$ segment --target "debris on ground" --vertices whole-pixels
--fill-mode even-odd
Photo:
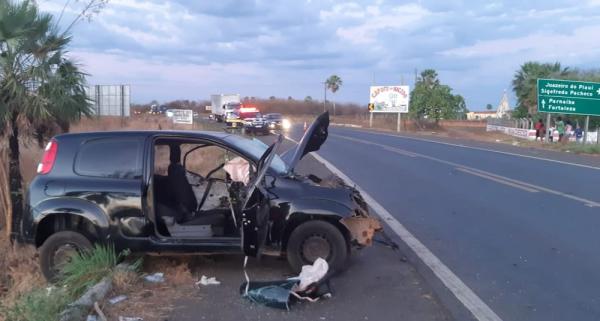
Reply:
[[[190,257],[144,256],[141,270],[147,274],[140,276],[134,275],[129,279],[123,274],[120,281],[114,280],[114,288],[102,307],[107,319],[111,321],[117,321],[121,317],[138,318],[144,321],[163,321],[168,319],[174,308],[174,302],[183,298],[189,298],[197,294],[197,287],[193,285],[199,279],[193,276],[189,268]],[[157,271],[162,271],[163,282],[152,282],[144,279],[148,276],[154,276]],[[108,298],[113,298],[121,295],[127,296],[126,302],[111,305]]]
[[[126,300],[128,297],[125,295],[121,295],[114,297],[108,300],[109,303],[113,305]]]
[[[319,257],[312,265],[304,265],[298,277],[299,283],[294,286],[293,291],[297,292],[301,292],[306,290],[309,286],[316,283],[322,279],[327,273],[329,267],[327,261]]]
[[[253,281],[244,282],[240,288],[240,294],[252,302],[262,304],[268,307],[289,310],[289,305],[297,300],[305,300],[311,302],[315,302],[322,298],[330,298],[331,295],[328,282],[331,274],[327,274],[328,270],[328,264],[324,259],[319,258],[311,265],[304,265],[299,276],[291,278],[285,280],[261,282]]]
[[[84,317],[86,312],[98,301],[103,299],[108,293],[112,287],[112,281],[110,277],[105,277],[98,283],[90,288],[78,299],[72,303],[68,305],[66,309],[60,314],[60,321],[80,320]]]
[[[144,280],[145,280],[152,283],[163,283],[164,281],[164,273],[160,272],[158,272],[153,274],[144,276]]]
[[[98,302],[95,302],[94,305],[94,309],[98,316],[98,319],[100,319],[100,321],[107,321],[107,319],[105,315],[102,310],[101,310],[99,305]]]
[[[201,285],[207,286],[208,285],[220,285],[221,283],[220,281],[216,280],[216,278],[215,277],[211,277],[209,278],[204,275],[202,275],[200,281],[196,282],[195,284],[196,286]]]
[[[143,319],[139,317],[125,317],[119,316],[118,320],[121,321],[143,321]]]

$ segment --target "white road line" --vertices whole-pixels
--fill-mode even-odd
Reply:
[[[332,164],[314,152],[310,154],[336,175],[342,179],[345,183],[358,189],[365,200],[379,217],[405,242],[423,263],[429,267],[432,271],[441,281],[455,296],[473,315],[478,321],[502,321],[502,319],[484,302],[460,279],[438,258],[381,205],[371,197],[368,193]],[[296,143],[298,142],[286,136],[287,139]]]
[[[563,197],[580,202],[589,207],[600,207],[600,202],[587,199],[563,192],[533,184],[514,179],[489,172],[457,163],[422,154],[413,152],[407,152],[419,157],[427,159],[454,167],[459,167],[488,176],[494,177],[504,181],[506,181],[501,183],[511,182],[521,186],[517,187],[522,189],[526,187]],[[329,135],[331,136],[362,143],[381,147],[385,149],[390,146],[365,140],[338,135]]]
[[[468,146],[467,145],[450,143],[439,141],[421,138],[412,137],[403,135],[399,135],[383,133],[365,130],[359,131],[362,132],[375,135],[380,135],[399,138],[403,138],[413,140],[439,144],[470,149],[491,152],[507,155],[520,157],[541,160],[556,163],[573,166],[596,170],[600,170],[600,167],[589,165],[582,164],[563,161],[541,157],[508,152],[485,148],[480,147]]]
[[[534,189],[514,183],[488,175],[476,172],[464,167],[456,167],[457,170],[486,179],[494,181],[498,183],[510,186],[516,188],[521,189],[528,192],[538,192],[538,190]]]

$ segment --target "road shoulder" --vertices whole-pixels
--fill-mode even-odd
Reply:
[[[354,253],[346,271],[332,279],[333,298],[314,303],[300,303],[292,306],[290,312],[273,309],[250,303],[239,295],[239,286],[244,280],[242,268],[243,256],[221,256],[203,260],[203,264],[195,264],[192,268],[194,275],[200,279],[200,275],[215,276],[222,282],[219,286],[200,287],[193,295],[177,301],[169,320],[185,321],[190,320],[399,320],[453,320],[449,312],[440,302],[432,289],[419,274],[414,267],[399,250],[387,244],[377,242],[374,246]],[[277,280],[291,276],[285,260],[267,257],[260,261],[249,260],[248,273],[252,280]],[[328,177],[332,173],[310,155],[298,165],[297,172],[302,173],[311,173],[321,177]]]

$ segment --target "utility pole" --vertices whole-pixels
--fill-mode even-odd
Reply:
[[[417,68],[415,68],[414,73],[414,83],[415,87],[418,80],[418,73]]]
[[[324,86],[324,102],[323,100],[324,113],[326,110],[326,102],[327,98],[326,100],[327,86],[327,82],[323,82]]]

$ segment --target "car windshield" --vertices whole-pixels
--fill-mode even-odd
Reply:
[[[254,158],[258,160],[265,152],[269,146],[261,141],[255,138],[251,139],[247,139],[236,135],[229,135],[225,140],[233,145],[240,150],[250,155]],[[285,162],[281,159],[279,155],[275,155],[275,156],[270,166],[277,174],[283,175],[287,174],[289,170]]]
[[[277,120],[282,119],[282,115],[280,114],[267,114],[265,117],[268,119],[273,120]]]

